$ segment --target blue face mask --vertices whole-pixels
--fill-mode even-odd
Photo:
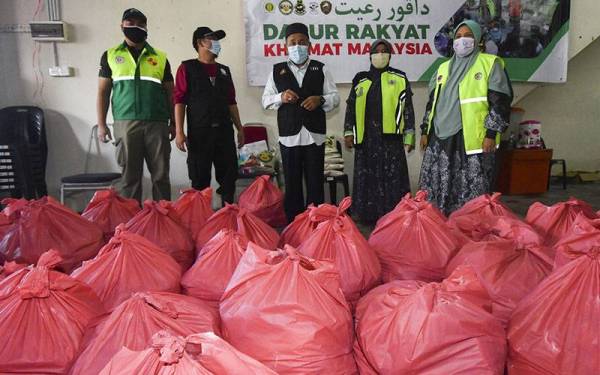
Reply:
[[[212,44],[210,48],[208,50],[216,56],[218,56],[221,50],[221,45],[219,40],[211,40]]]
[[[287,46],[288,50],[289,58],[292,62],[299,65],[305,63],[308,58],[308,46],[298,45],[294,45],[296,46]]]
[[[490,37],[494,42],[499,43],[502,41],[503,35],[502,31],[501,30],[497,28],[494,28],[489,31]]]

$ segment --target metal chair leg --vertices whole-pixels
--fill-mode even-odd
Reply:
[[[349,180],[347,175],[344,175],[343,181],[344,195],[346,197],[350,195],[349,186]]]
[[[563,177],[562,175],[563,189],[566,190],[567,188],[567,174],[566,161],[563,161],[562,165],[562,169]]]
[[[64,205],[64,194],[65,194],[64,190],[64,186],[62,185],[61,184],[60,191],[60,203]]]
[[[331,181],[329,182],[330,194],[330,202],[335,205],[337,204],[337,184],[335,181]]]

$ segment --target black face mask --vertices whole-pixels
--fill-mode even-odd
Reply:
[[[137,44],[142,42],[146,40],[147,36],[147,31],[139,27],[135,26],[124,26],[123,28],[123,32],[126,38],[133,42]]]

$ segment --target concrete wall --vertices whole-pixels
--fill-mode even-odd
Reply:
[[[53,78],[48,76],[48,67],[53,65],[52,45],[47,43],[34,43],[26,33],[0,33],[0,107],[21,104],[38,105],[46,111],[50,152],[47,179],[51,192],[56,194],[61,176],[82,172],[90,130],[95,121],[95,103],[99,60],[102,52],[122,40],[119,22],[123,9],[132,6],[142,9],[149,18],[149,42],[167,52],[175,70],[181,60],[195,56],[191,44],[191,34],[198,25],[223,28],[228,32],[219,61],[230,66],[237,85],[238,100],[243,122],[263,122],[271,125],[271,136],[275,138],[275,114],[264,111],[259,106],[262,88],[249,87],[246,83],[242,0],[146,0],[118,1],[62,0],[62,18],[72,26],[72,42],[57,45],[60,64],[75,67],[76,75],[71,78]],[[600,80],[600,71],[597,66],[600,50],[596,43],[593,48],[576,58],[569,69],[570,81],[567,85],[549,86],[535,91],[521,104],[527,109],[527,117],[543,120],[548,143],[556,149],[557,154],[566,157],[573,164],[598,169],[598,153],[579,151],[592,149],[597,142],[598,131],[593,128],[597,123],[598,95],[593,86]],[[570,54],[574,56],[600,33],[600,24],[596,22],[600,13],[600,3],[596,0],[573,0],[573,15]],[[44,1],[39,0],[0,0],[0,24],[25,24],[33,19],[48,20]],[[90,166],[95,170],[117,170],[111,144],[93,148]],[[172,155],[172,173],[173,192],[188,185],[185,155],[174,148]],[[329,115],[329,133],[341,136],[346,99],[350,85],[340,85],[341,107]],[[415,84],[415,105],[418,122],[422,116],[426,98],[425,84]],[[414,151],[408,158],[412,184],[416,187],[422,155]],[[516,87],[517,99],[521,98],[536,88],[532,83]],[[346,153],[346,158],[349,174],[352,170],[352,154]]]
[[[547,146],[554,149],[554,158],[566,159],[568,170],[600,170],[600,62],[600,41],[596,40],[570,62],[567,83],[562,85],[546,85],[538,88],[520,102],[519,106],[526,110],[525,116],[529,119],[536,119],[542,121],[542,133]]]

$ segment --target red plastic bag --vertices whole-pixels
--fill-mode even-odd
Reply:
[[[134,199],[130,199],[119,196],[114,189],[96,191],[93,197],[81,215],[84,218],[98,225],[102,230],[107,242],[114,234],[115,228],[120,224],[128,222],[140,209],[138,201]]]
[[[247,210],[268,224],[273,227],[282,227],[286,225],[287,221],[284,209],[284,193],[270,182],[271,177],[267,175],[256,177],[256,180],[241,193],[239,199],[239,207]]]
[[[426,283],[419,281],[394,281],[376,288],[359,301],[356,312],[356,332],[355,353],[361,374],[445,374],[503,374],[506,354],[506,341],[504,329],[498,320],[491,315],[489,297],[472,269],[461,267],[449,278],[440,283]]]
[[[529,209],[525,220],[541,234],[544,235],[546,246],[552,246],[566,234],[568,233],[576,217],[581,213],[592,220],[598,216],[586,202],[571,198],[568,201],[558,203],[552,206],[546,206],[541,203],[537,202],[531,205]]]
[[[533,229],[521,221],[507,217],[487,218],[488,222],[485,226],[491,233],[480,242],[473,242],[465,245],[449,263],[447,269],[448,276],[461,265],[470,265],[477,273],[492,299],[493,314],[506,325],[512,312],[519,301],[532,291],[552,271],[554,254],[552,249],[543,245],[543,240]]]
[[[554,269],[557,269],[573,260],[585,253],[594,248],[600,248],[600,219],[591,219],[581,212],[574,221],[570,229],[556,245],[556,255],[554,261]]]
[[[0,239],[4,237],[9,231],[13,225],[13,221],[8,218],[4,214],[0,213]],[[0,260],[4,258],[1,252],[0,255]]]
[[[197,237],[196,244],[196,253],[200,253],[205,244],[223,229],[231,229],[241,234],[249,241],[253,242],[262,247],[274,250],[277,246],[279,240],[279,236],[276,230],[254,215],[246,210],[234,204],[226,204],[225,207],[215,213],[208,221]]]
[[[5,198],[0,202],[6,207],[1,211],[5,216],[10,218],[13,220],[19,217],[21,210],[29,204],[29,200],[22,198]]]
[[[277,375],[275,373],[257,361],[240,352],[211,332],[196,334],[187,337],[175,336],[167,331],[160,331],[153,336],[150,348],[140,352],[132,351],[124,347],[113,358],[100,374],[104,375],[155,374],[179,374],[183,375],[194,374],[238,374],[261,375]]]
[[[193,333],[211,331],[219,333],[219,317],[217,312],[195,298],[166,292],[145,292],[136,294],[120,305],[88,334],[87,345],[73,366],[70,373],[83,375],[99,373],[119,350],[124,346],[137,352],[146,349],[153,335],[158,331],[167,330],[176,335],[187,336]]]
[[[335,216],[322,223],[298,249],[299,252],[313,259],[330,261],[335,264],[340,274],[341,287],[348,302],[353,307],[360,297],[380,283],[381,279],[381,266],[376,254],[346,212],[351,205],[351,197],[346,197],[341,202]],[[317,217],[322,207],[310,211],[310,215]]]
[[[241,374],[264,375],[278,375],[276,373],[256,360],[238,350],[212,332],[206,332],[193,335],[194,339],[201,347],[201,353],[198,354],[197,360],[206,368],[215,374]]]
[[[482,219],[486,217],[503,216],[507,216],[515,219],[519,219],[508,206],[501,202],[501,198],[502,194],[497,192],[492,195],[486,194],[467,202],[464,206],[450,215],[448,221],[448,225],[452,228],[466,236],[466,240],[470,239],[473,231],[477,229]],[[463,238],[463,243],[466,242]]]
[[[336,216],[339,208],[334,205],[325,203],[315,207],[311,203],[304,212],[297,215],[292,223],[291,223],[282,231],[279,246],[280,247],[287,245],[297,248],[315,231],[319,224]],[[318,214],[311,214],[311,212],[318,209]]]
[[[0,328],[4,344],[0,346],[0,373],[59,374],[65,373],[78,352],[85,330],[92,320],[104,313],[102,303],[91,289],[85,284],[52,269],[61,262],[60,254],[53,249],[40,256],[37,266],[21,269],[0,282]]]
[[[181,223],[178,215],[170,202],[162,200],[158,202],[146,200],[142,211],[140,212],[126,224],[126,229],[131,232],[141,235],[165,250],[179,263],[184,271],[190,267],[194,260],[194,248],[193,241],[189,232]]]
[[[110,311],[129,298],[136,292],[159,291],[179,293],[180,289],[181,268],[170,255],[161,248],[143,237],[126,231],[122,223],[116,230],[115,236],[105,245],[94,259],[84,262],[82,266],[74,271],[71,276],[90,285],[103,302],[106,308]]]
[[[444,277],[446,265],[459,249],[459,243],[446,223],[445,218],[438,209],[428,202],[426,192],[420,190],[413,200],[408,193],[400,202],[395,209],[381,218],[378,222],[368,241],[378,256],[381,263],[383,281],[403,280],[441,281]]]
[[[142,351],[133,351],[124,347],[117,353],[100,373],[100,375],[127,375],[134,374],[157,375],[163,374],[176,375],[212,375],[213,373],[208,370],[195,360],[196,351],[200,349],[196,342],[193,335],[186,338],[179,336],[174,336],[167,331],[160,331],[152,336],[150,348]]]
[[[196,240],[198,234],[207,221],[214,213],[212,206],[212,188],[207,188],[201,191],[193,189],[189,189],[182,191],[182,195],[172,204],[179,216],[181,224],[188,229],[191,234],[194,241]]]
[[[327,211],[330,215],[330,217],[323,216],[323,213],[317,217],[311,217],[310,212],[317,208],[312,204],[308,206],[307,210],[302,213],[297,215],[292,223],[291,223],[282,231],[279,243],[279,247],[284,247],[286,244],[296,248],[300,246],[304,240],[306,240],[316,229],[319,223],[333,217],[337,213],[337,209],[334,205],[324,204],[318,205],[322,212],[324,207],[330,207]]]
[[[269,251],[250,243],[221,300],[220,310],[222,321],[223,337],[236,348],[256,359],[280,374],[357,374],[356,366],[352,356],[352,343],[353,337],[351,313],[340,288],[339,276],[332,263],[312,260],[298,254],[292,247],[286,246],[285,250]]]
[[[11,207],[12,216],[16,218],[0,242],[0,253],[7,260],[13,260],[19,263],[36,264],[40,255],[52,248],[59,250],[62,260],[57,268],[68,273],[80,265],[82,261],[93,258],[103,245],[103,234],[100,228],[59,203],[50,197],[25,202],[20,201],[16,202],[20,207]]]
[[[204,301],[208,304],[218,309],[219,302],[223,293],[231,278],[247,246],[247,240],[241,235],[230,229],[224,229],[209,241],[202,249],[194,265],[186,272],[182,278],[181,283],[185,294],[198,298]]]
[[[1,281],[10,275],[22,269],[26,268],[26,265],[14,262],[5,262],[3,266],[0,266],[0,281]]]
[[[534,291],[521,301],[513,313],[508,331],[509,351],[508,369],[510,375],[530,374],[600,374],[600,368],[600,312],[600,248],[594,245],[580,250],[572,249],[570,256],[573,260],[555,271],[537,286]]]

